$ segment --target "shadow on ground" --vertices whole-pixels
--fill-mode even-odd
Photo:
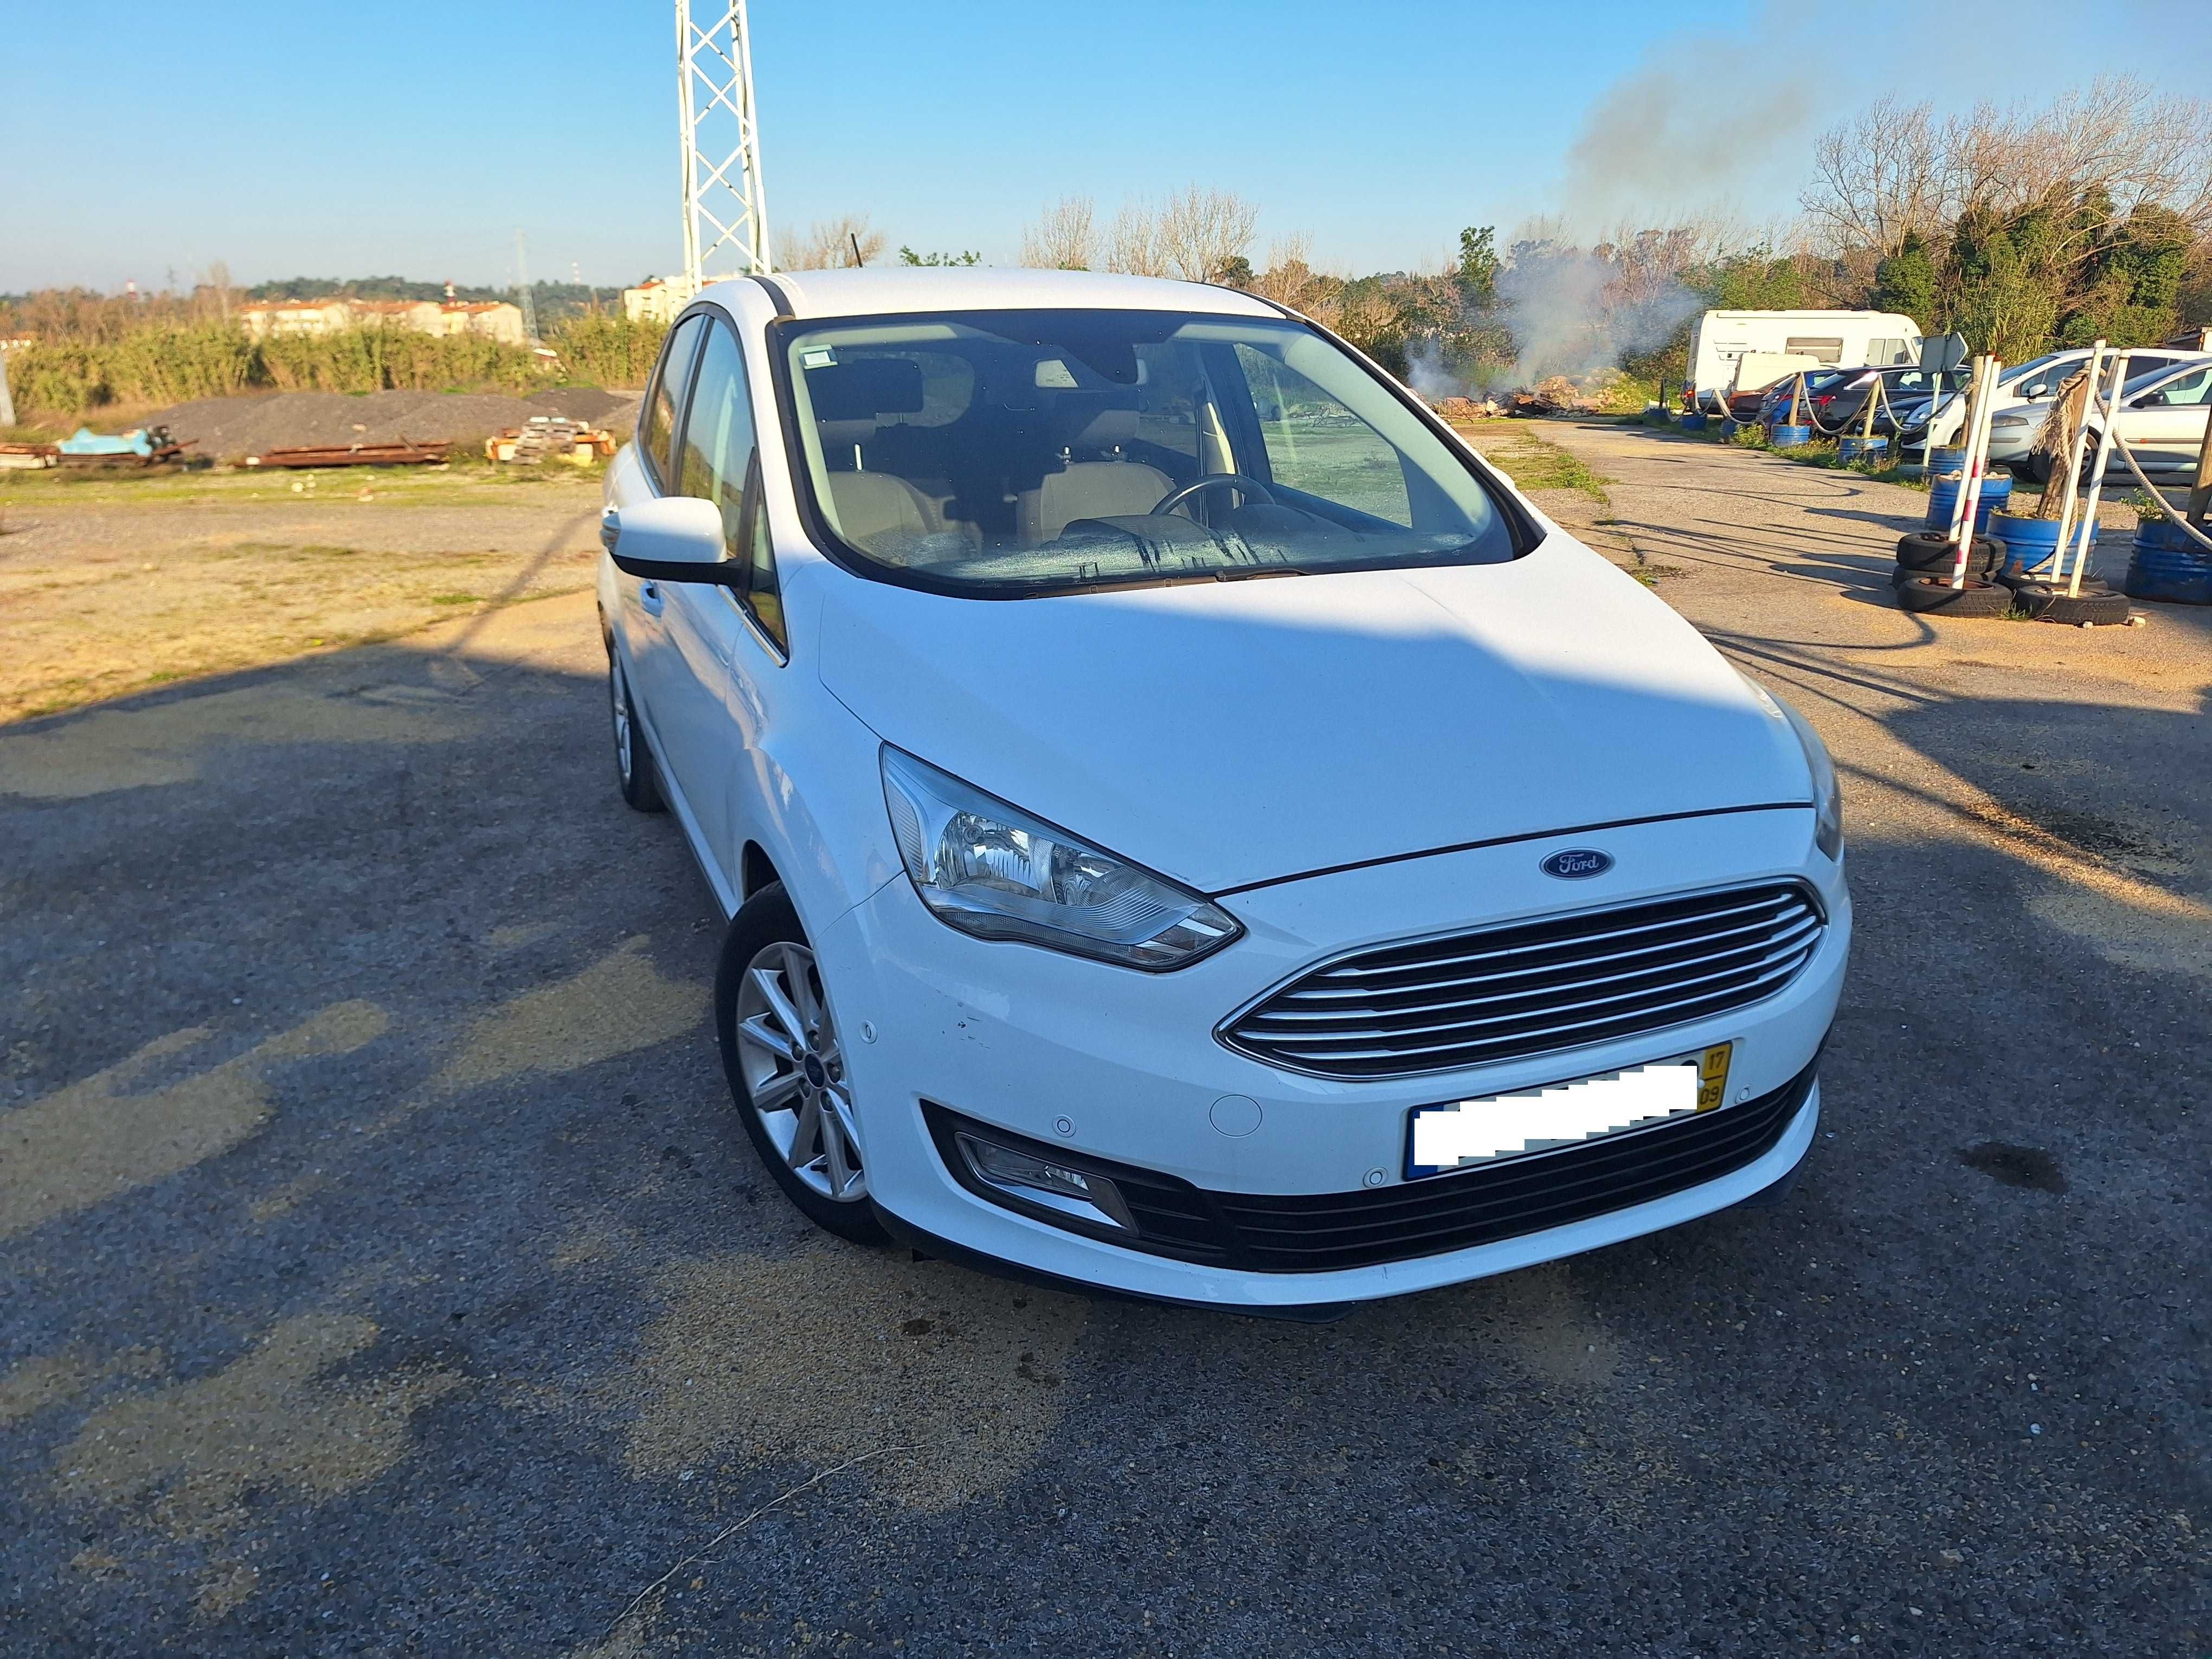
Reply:
[[[2204,720],[2082,704],[1914,700],[1887,725],[1916,754],[2013,814],[1930,836],[1871,827],[1853,845],[1862,946],[1824,1069],[1826,1133],[1795,1195],[1570,1262],[1297,1328],[1066,1297],[824,1242],[794,1221],[732,1127],[703,1014],[718,927],[672,824],[629,814],[612,792],[587,599],[506,612],[464,650],[380,647],[1,730],[0,1237],[8,1255],[0,1373],[0,1648],[45,1653],[778,1653],[1513,1651],[2183,1654],[2203,1645],[2203,1162],[2182,1152],[2211,1058],[2203,1015],[2202,884]]]

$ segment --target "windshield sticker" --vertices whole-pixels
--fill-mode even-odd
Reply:
[[[806,370],[835,366],[837,361],[834,347],[817,347],[805,350],[801,355],[801,364]]]

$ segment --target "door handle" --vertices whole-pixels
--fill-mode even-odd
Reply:
[[[641,585],[640,592],[641,607],[648,616],[659,617],[665,609],[665,599],[657,582],[647,581]]]

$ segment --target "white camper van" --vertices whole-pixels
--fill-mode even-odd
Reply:
[[[1718,408],[1736,384],[1737,364],[1747,354],[1786,354],[1837,367],[1910,365],[1919,361],[1922,331],[1914,319],[1899,313],[1840,310],[1711,311],[1704,312],[1693,326],[1690,340],[1689,375],[1684,387],[1685,407]]]

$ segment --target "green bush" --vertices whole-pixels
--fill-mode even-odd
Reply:
[[[575,318],[556,326],[546,337],[546,343],[558,354],[567,379],[576,383],[615,387],[641,388],[666,334],[666,325],[593,313]]]
[[[587,314],[558,325],[546,337],[557,361],[550,361],[532,349],[471,334],[438,336],[396,328],[356,328],[323,335],[277,335],[257,343],[233,325],[155,323],[106,338],[72,335],[44,338],[11,356],[8,369],[15,400],[24,410],[70,419],[112,405],[162,405],[258,389],[364,393],[385,390],[501,391],[518,393],[549,381],[628,387],[641,386],[665,337],[665,325]]]

